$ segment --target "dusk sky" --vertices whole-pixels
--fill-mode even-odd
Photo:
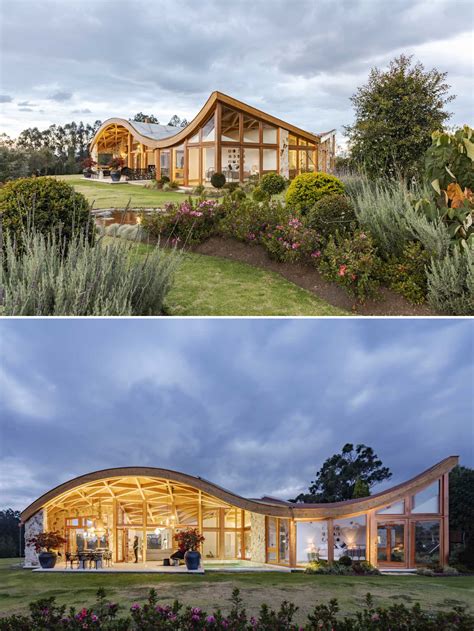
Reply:
[[[191,120],[213,90],[220,90],[310,131],[338,129],[340,142],[342,126],[353,121],[349,99],[357,87],[365,83],[371,67],[386,68],[390,60],[401,53],[412,54],[427,67],[448,72],[448,82],[457,98],[448,108],[453,114],[450,125],[472,124],[474,105],[473,82],[473,37],[474,3],[470,0],[283,0],[237,0],[229,3],[218,0],[33,0],[1,0],[1,78],[0,97],[1,131],[15,137],[23,128],[37,125],[41,130],[53,123],[104,120],[112,116],[129,118],[139,111],[154,114],[165,124],[173,113]]]
[[[448,455],[460,455],[462,465],[473,466],[473,322],[464,320],[164,320],[4,320],[0,322],[1,505],[21,509],[48,489],[75,476],[107,467],[140,465],[169,468],[201,476],[240,494],[256,497],[266,494],[287,499],[306,489],[324,460],[348,442],[370,444],[394,474],[388,486],[410,478]]]

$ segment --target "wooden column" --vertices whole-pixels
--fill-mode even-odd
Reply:
[[[203,491],[199,490],[198,501],[198,530],[201,535],[203,534],[203,524],[202,503],[202,492]],[[200,550],[202,554],[202,544],[200,544]]]
[[[203,164],[203,152],[204,150],[202,146],[199,146],[198,153],[198,167],[199,171],[198,184],[201,185],[203,184],[202,166]]]
[[[334,560],[334,523],[332,519],[328,519],[328,538],[327,536],[328,542],[328,562],[333,562]]]
[[[220,507],[219,512],[219,556],[221,559],[225,558],[225,509]]]
[[[155,160],[155,177],[158,181],[161,177],[161,163],[160,152],[159,148],[154,150]]]
[[[187,140],[185,140],[184,145],[184,154],[183,175],[183,182],[184,186],[188,186],[189,182],[189,166],[188,147]]]
[[[296,538],[296,523],[294,519],[290,519],[289,522],[289,567],[296,567],[297,558],[296,557],[296,547],[297,543]]]
[[[142,535],[143,539],[142,544],[142,562],[145,563],[147,554],[147,504],[145,499],[142,505]]]
[[[118,530],[117,526],[118,522],[118,504],[116,499],[113,499],[113,522],[112,524],[113,528],[114,544],[113,557],[112,561],[117,562],[119,557],[118,554]]]
[[[449,535],[449,473],[445,473],[441,481],[440,490],[442,496],[440,499],[441,509],[443,516],[440,526],[441,561],[442,565],[449,565],[449,550],[450,546]]]
[[[127,167],[129,168],[133,168],[133,164],[132,159],[133,161],[132,151],[133,143],[132,136],[132,135],[129,131],[128,136],[128,142],[127,163]]]
[[[215,123],[215,131],[216,135],[215,146],[215,171],[220,173],[222,170],[221,142],[221,126],[222,106],[219,101],[216,106]]]

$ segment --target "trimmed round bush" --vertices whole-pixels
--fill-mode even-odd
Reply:
[[[86,231],[89,242],[93,242],[96,231],[95,224],[90,211],[90,205],[85,196],[77,192],[69,183],[48,177],[18,179],[7,183],[1,190],[0,199],[0,210],[3,230],[12,239],[20,241],[23,228],[29,226],[34,226],[35,230],[44,234],[52,230],[60,232],[62,238],[69,241],[75,232]]]
[[[338,178],[326,173],[318,172],[316,173],[304,173],[294,178],[290,184],[286,194],[286,202],[293,210],[305,214],[317,202],[326,195],[333,194],[344,194],[344,186]]]
[[[226,183],[226,179],[224,174],[217,172],[212,175],[211,179],[211,183],[213,187],[218,189],[223,188]]]
[[[284,191],[286,186],[286,181],[284,177],[276,173],[266,173],[262,178],[260,182],[260,188],[264,191],[271,196],[276,195]]]
[[[337,231],[342,232],[350,230],[352,225],[356,220],[355,210],[349,198],[342,194],[332,194],[323,196],[307,213],[307,217],[306,221],[308,226],[316,230],[326,238]]]
[[[269,194],[265,192],[262,188],[258,186],[254,189],[252,193],[252,197],[254,201],[261,202],[265,201],[269,199]]]
[[[348,555],[344,555],[339,558],[339,563],[342,565],[349,567],[352,565],[352,559]]]

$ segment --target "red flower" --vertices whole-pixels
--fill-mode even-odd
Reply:
[[[343,275],[344,277],[347,267],[346,265],[341,265],[339,268],[339,270],[338,275],[342,277]]]

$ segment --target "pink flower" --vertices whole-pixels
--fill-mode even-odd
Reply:
[[[339,270],[338,275],[342,277],[344,276],[346,271],[347,267],[346,265],[341,265],[339,268]]]
[[[292,245],[292,249],[295,250],[299,248],[300,246],[300,244],[298,243],[293,243]]]
[[[206,623],[211,624],[215,623],[216,620],[214,616],[212,615],[211,615],[206,618]]]
[[[137,603],[133,603],[131,607],[131,611],[136,611],[140,610],[140,605]]]
[[[97,615],[93,614],[91,616],[91,621],[94,622],[98,622],[99,619]]]
[[[321,251],[317,250],[318,251],[315,251],[311,253],[311,257],[318,258],[321,256]]]
[[[380,618],[378,614],[376,613],[374,613],[371,618],[372,622],[373,620],[374,622],[379,620]]]

